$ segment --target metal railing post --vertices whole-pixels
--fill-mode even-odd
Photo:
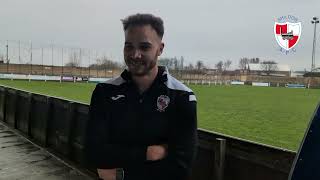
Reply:
[[[214,149],[214,155],[215,159],[214,164],[214,180],[223,180],[224,178],[224,169],[225,163],[226,145],[226,140],[221,138],[216,138],[215,142],[216,144],[215,148]]]

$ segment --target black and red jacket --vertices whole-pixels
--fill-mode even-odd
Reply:
[[[197,135],[197,125],[196,98],[192,90],[187,87],[170,75],[164,67],[159,66],[158,74],[150,88],[141,94],[132,80],[130,73],[126,70],[118,77],[97,85],[92,95],[90,107],[90,118],[88,122],[86,138],[86,156],[89,164],[94,168],[104,169],[115,168],[124,168],[124,180],[145,180],[143,179],[181,180],[186,179],[190,171],[192,162],[196,153],[196,148],[198,140]],[[146,161],[146,154],[147,146],[160,144],[168,144],[168,154],[164,159],[156,161]]]

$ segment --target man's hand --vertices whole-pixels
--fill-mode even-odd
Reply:
[[[155,161],[158,160],[163,159],[167,154],[167,145],[165,144],[161,145],[156,145],[148,146],[147,151],[147,160]]]
[[[99,169],[97,170],[100,178],[104,180],[116,180],[116,169]]]

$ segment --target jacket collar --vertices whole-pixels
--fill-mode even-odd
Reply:
[[[158,80],[160,80],[160,82],[165,82],[169,79],[168,78],[169,73],[167,67],[163,66],[158,66],[158,73],[156,77],[155,81]],[[132,76],[130,72],[130,71],[127,70],[129,69],[125,69],[121,74],[121,76],[127,83],[131,83],[132,81]]]

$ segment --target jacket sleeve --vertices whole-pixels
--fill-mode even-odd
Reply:
[[[101,85],[103,84],[98,84],[93,92],[89,109],[89,119],[87,124],[85,146],[85,151],[86,161],[88,166],[97,169],[101,169],[122,168],[129,167],[136,164],[145,162],[146,158],[146,151],[147,147],[131,145],[110,143],[110,126],[110,114],[108,111],[110,105],[107,101],[105,93],[107,93],[106,88]]]
[[[186,93],[177,98],[176,107],[174,114],[173,119],[169,120],[172,122],[170,129],[168,148],[168,152],[167,157],[157,163],[153,163],[151,168],[157,172],[161,172],[161,179],[174,180],[183,180],[187,179],[190,174],[191,170],[192,164],[196,156],[197,144],[198,144],[197,127],[197,116],[196,107],[197,105],[195,97],[193,93]]]

